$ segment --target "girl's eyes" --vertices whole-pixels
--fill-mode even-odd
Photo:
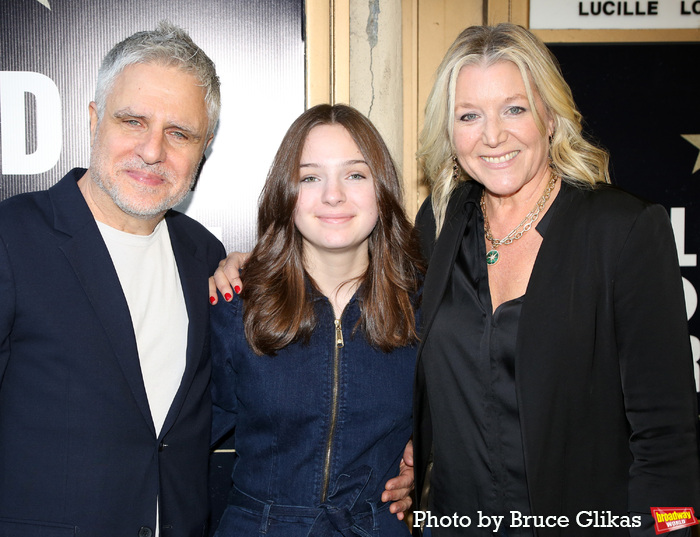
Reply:
[[[300,183],[308,183],[320,181],[319,177],[313,176],[305,176],[300,179]],[[360,173],[353,173],[349,174],[347,178],[351,180],[361,180],[366,178],[366,176]]]

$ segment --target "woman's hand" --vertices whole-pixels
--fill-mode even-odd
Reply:
[[[385,490],[382,494],[381,499],[384,502],[393,502],[390,506],[390,512],[395,513],[399,520],[403,520],[405,516],[405,512],[410,509],[412,502],[411,493],[414,488],[413,445],[410,439],[406,446],[400,466],[400,471],[398,476],[391,479],[385,484]]]
[[[249,252],[245,253],[239,252],[231,252],[225,259],[221,260],[213,276],[208,279],[209,288],[210,302],[213,305],[217,303],[217,288],[227,302],[233,298],[233,292],[239,294],[242,288],[242,281],[240,278],[239,271],[243,266],[249,256]]]

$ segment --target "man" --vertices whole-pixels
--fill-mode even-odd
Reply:
[[[115,46],[105,59],[99,73],[95,101],[89,105],[92,151],[89,169],[74,169],[48,191],[19,195],[0,204],[0,534],[4,537],[151,537],[200,537],[206,533],[208,448],[210,421],[207,279],[225,253],[222,245],[198,223],[169,209],[181,201],[192,186],[219,117],[219,80],[212,62],[184,31],[163,23],[154,31],[137,33]]]

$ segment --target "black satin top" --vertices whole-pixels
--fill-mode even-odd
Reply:
[[[452,275],[424,348],[424,355],[432,357],[424,365],[432,413],[442,417],[433,420],[434,436],[441,441],[434,443],[434,464],[431,479],[433,493],[431,510],[439,516],[468,516],[472,521],[470,527],[458,531],[433,528],[433,535],[483,535],[485,527],[479,528],[480,516],[504,515],[500,535],[533,536],[531,529],[516,528],[502,530],[511,520],[510,511],[517,511],[524,515],[530,514],[524,458],[515,382],[517,332],[524,296],[504,303],[493,313],[487,271],[483,216],[478,206],[481,190],[476,188],[474,193],[464,208],[471,214],[452,271]],[[549,210],[535,228],[543,234],[553,210]],[[439,491],[449,491],[449,496],[441,496]],[[508,254],[506,246],[501,248],[503,256]],[[494,531],[493,522],[487,531]]]

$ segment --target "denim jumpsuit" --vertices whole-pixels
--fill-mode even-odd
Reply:
[[[387,480],[398,475],[403,450],[411,435],[412,393],[416,348],[409,346],[385,353],[369,345],[360,329],[354,330],[360,315],[358,300],[353,297],[337,321],[327,297],[317,296],[314,301],[317,322],[309,343],[296,342],[283,349],[275,356],[257,356],[250,349],[244,336],[241,300],[236,296],[230,304],[222,300],[211,310],[214,410],[213,441],[235,427],[236,458],[232,474],[233,489],[215,537],[249,536],[286,537],[397,537],[410,535],[407,527],[379,500]]]

